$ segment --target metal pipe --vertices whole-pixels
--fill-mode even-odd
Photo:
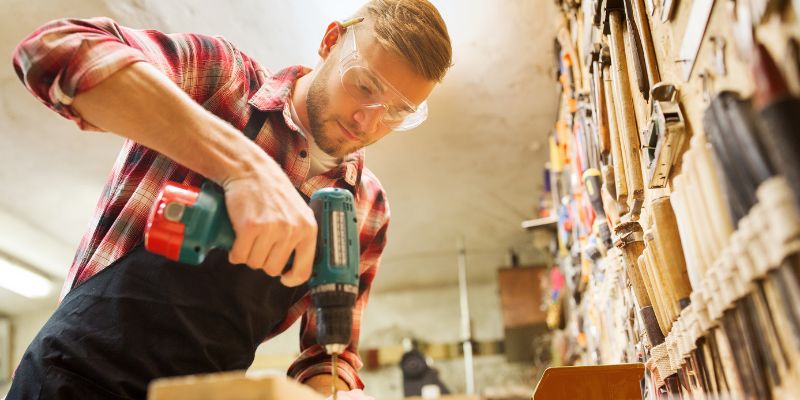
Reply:
[[[463,236],[459,236],[457,245],[458,255],[459,301],[460,299],[461,321],[461,332],[464,356],[465,366],[466,395],[471,395],[475,393],[474,372],[471,329],[467,285],[467,278],[466,253]]]

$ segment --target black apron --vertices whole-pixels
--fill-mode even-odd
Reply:
[[[307,293],[307,284],[290,289],[260,270],[228,263],[226,251],[212,251],[201,265],[194,266],[178,263],[148,252],[141,244],[97,274],[70,291],[27,349],[16,371],[7,399],[144,399],[149,381],[161,377],[246,369],[252,363],[256,348],[286,315],[290,307]],[[265,114],[255,109],[245,132],[252,140],[264,122]]]

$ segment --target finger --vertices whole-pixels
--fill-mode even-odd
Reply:
[[[275,243],[267,257],[264,268],[268,275],[275,277],[281,275],[287,263],[293,247],[290,242],[283,240]]]
[[[243,232],[236,232],[236,236],[233,245],[230,250],[228,259],[231,264],[245,264],[247,261],[256,238],[254,230],[240,230]]]
[[[275,238],[266,231],[262,231],[254,241],[247,260],[247,265],[253,269],[265,269],[263,268],[267,261],[276,244]],[[276,276],[278,274],[269,274],[267,275]]]
[[[316,244],[316,228],[312,233],[308,234],[304,239],[300,241],[294,249],[295,253],[294,264],[288,272],[282,275],[281,280],[282,284],[290,287],[297,286],[307,281],[311,276]]]

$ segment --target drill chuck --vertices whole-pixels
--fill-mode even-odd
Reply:
[[[352,310],[355,304],[358,291],[358,286],[345,284],[326,284],[311,288],[312,304],[316,311],[317,333],[317,342],[325,348],[327,353],[332,355],[341,353],[350,342],[352,333]]]

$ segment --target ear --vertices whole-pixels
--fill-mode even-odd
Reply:
[[[344,30],[340,22],[334,21],[328,25],[319,48],[318,53],[325,60],[330,53],[331,49],[337,42]]]

